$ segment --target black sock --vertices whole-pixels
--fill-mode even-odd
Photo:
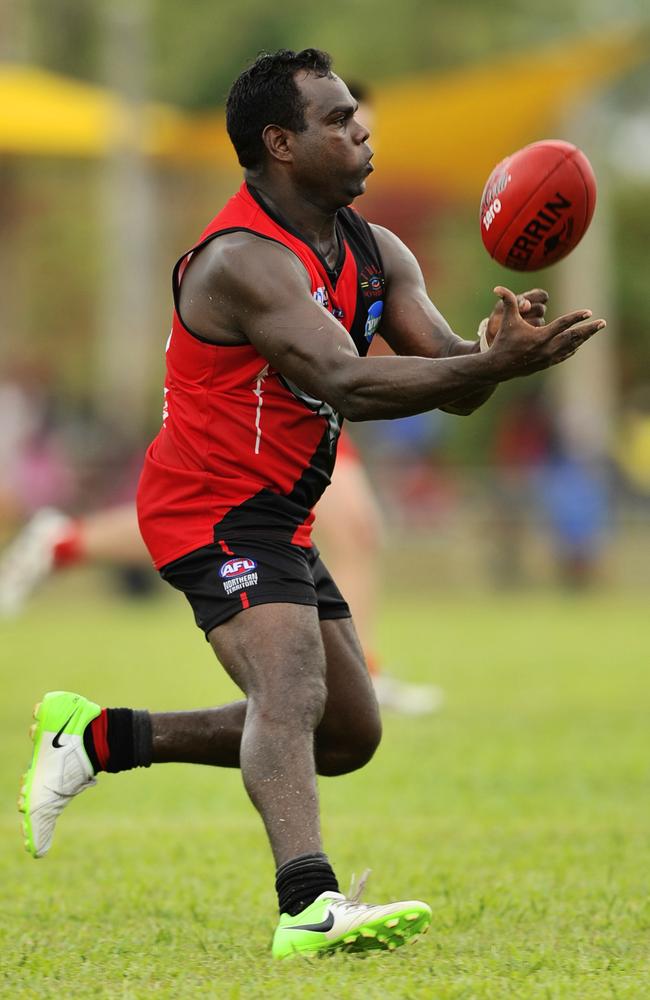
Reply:
[[[151,721],[149,712],[119,708],[117,709],[105,709],[86,728],[83,735],[84,747],[95,772],[105,771],[114,773],[139,767],[149,767],[152,762],[152,740]]]
[[[280,912],[295,916],[307,907],[322,893],[326,891],[339,892],[338,882],[326,855],[322,853],[308,853],[296,857],[280,866],[276,873],[276,887]]]

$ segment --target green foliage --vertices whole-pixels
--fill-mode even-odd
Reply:
[[[435,72],[503,53],[539,46],[572,33],[597,30],[603,24],[647,17],[646,0],[624,0],[615,6],[606,3],[585,5],[577,0],[548,0],[543,6],[530,0],[503,0],[498,6],[478,0],[399,0],[331,0],[326,6],[290,0],[270,4],[265,0],[197,0],[114,0],[109,4],[90,4],[85,0],[28,0],[22,15],[27,21],[30,46],[37,62],[59,71],[95,79],[105,78],[109,29],[139,22],[151,60],[151,82],[154,95],[191,107],[211,107],[221,104],[233,77],[261,50],[315,46],[332,51],[339,73],[374,81],[421,72]]]
[[[321,782],[327,847],[342,879],[372,866],[369,900],[411,893],[431,901],[435,920],[427,937],[394,954],[275,964],[267,953],[274,922],[273,869],[259,822],[234,772],[170,765],[118,776],[106,775],[62,816],[51,855],[35,863],[23,853],[11,801],[28,749],[26,734],[31,703],[47,688],[75,687],[104,703],[167,709],[212,704],[235,694],[202,640],[180,595],[170,595],[163,606],[96,605],[81,584],[43,596],[24,619],[4,627],[3,648],[10,670],[0,711],[5,750],[0,761],[3,910],[0,919],[3,953],[0,994],[16,1000],[29,997],[226,998],[396,997],[405,1000],[637,1000],[650,994],[650,963],[648,959],[650,843],[647,830],[647,721],[650,704],[645,603],[635,598],[546,596],[492,599],[392,598],[383,615],[383,651],[387,663],[410,678],[441,683],[449,704],[438,717],[411,720],[387,717],[384,743],[372,764],[359,774]]]
[[[647,269],[648,251],[650,244],[650,203],[648,185],[630,185],[618,188],[613,194],[612,215],[614,219],[614,228],[618,314],[618,322],[620,329],[622,381],[626,388],[639,382],[650,382],[650,337],[648,275]]]
[[[262,49],[318,47],[332,52],[339,73],[376,82],[408,74],[439,72],[480,59],[547,43],[583,29],[590,30],[621,16],[621,9],[602,4],[599,10],[563,0],[551,0],[543,5],[517,0],[505,0],[497,6],[477,0],[435,0],[399,0],[332,0],[325,6],[290,0],[271,5],[261,0],[191,0],[183,6],[171,0],[158,0],[152,11],[158,58],[154,88],[169,98],[193,106],[220,104],[234,76]],[[644,0],[628,0],[627,16],[643,16]]]
[[[95,209],[99,202],[97,167],[84,162],[55,159],[36,159],[25,161],[20,171],[6,171],[16,193],[13,207],[15,223],[14,240],[17,260],[24,263],[18,269],[20,286],[11,290],[18,295],[21,308],[21,322],[29,331],[29,354],[46,360],[50,369],[59,376],[61,385],[68,384],[76,394],[87,388],[88,372],[92,369],[94,344],[87,331],[94,329],[96,301],[102,273],[101,226]],[[6,332],[5,348],[19,354],[28,350],[18,331],[10,329]]]
[[[16,5],[25,21],[29,60],[52,71],[92,80],[102,77],[102,37],[101,6],[80,0],[26,0],[23,6]]]

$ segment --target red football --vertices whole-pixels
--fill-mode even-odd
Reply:
[[[505,159],[494,168],[484,188],[480,210],[481,237],[488,253],[503,266],[519,271],[535,271],[561,260],[578,244],[588,227],[594,211],[596,196],[596,181],[591,165],[580,149],[570,143],[560,140],[544,140],[528,145]]]

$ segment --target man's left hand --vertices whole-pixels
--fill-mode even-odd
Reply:
[[[544,325],[546,308],[549,296],[545,290],[537,288],[521,294],[516,298],[520,314],[531,326],[538,327]],[[499,329],[503,315],[503,303],[500,299],[494,307],[488,319],[487,334],[488,345],[491,345]]]

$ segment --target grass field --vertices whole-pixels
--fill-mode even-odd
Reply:
[[[383,746],[365,772],[321,782],[327,848],[345,887],[350,874],[371,866],[369,901],[417,895],[431,903],[435,919],[427,937],[393,954],[274,963],[267,952],[276,917],[272,865],[258,819],[245,797],[237,773],[167,764],[144,772],[100,777],[99,786],[75,801],[60,821],[51,855],[37,863],[24,854],[14,806],[19,776],[30,751],[26,735],[32,703],[48,688],[76,688],[104,704],[163,709],[217,703],[233,693],[179,598],[133,606],[87,597],[78,589],[50,588],[20,620],[0,627],[3,668],[0,856],[1,997],[240,998],[433,998],[443,1000],[650,998],[650,815],[649,804],[650,631],[646,597],[541,595],[491,598],[392,600],[383,615],[383,652],[399,674],[443,684],[449,701],[440,716],[415,720],[387,717]]]

